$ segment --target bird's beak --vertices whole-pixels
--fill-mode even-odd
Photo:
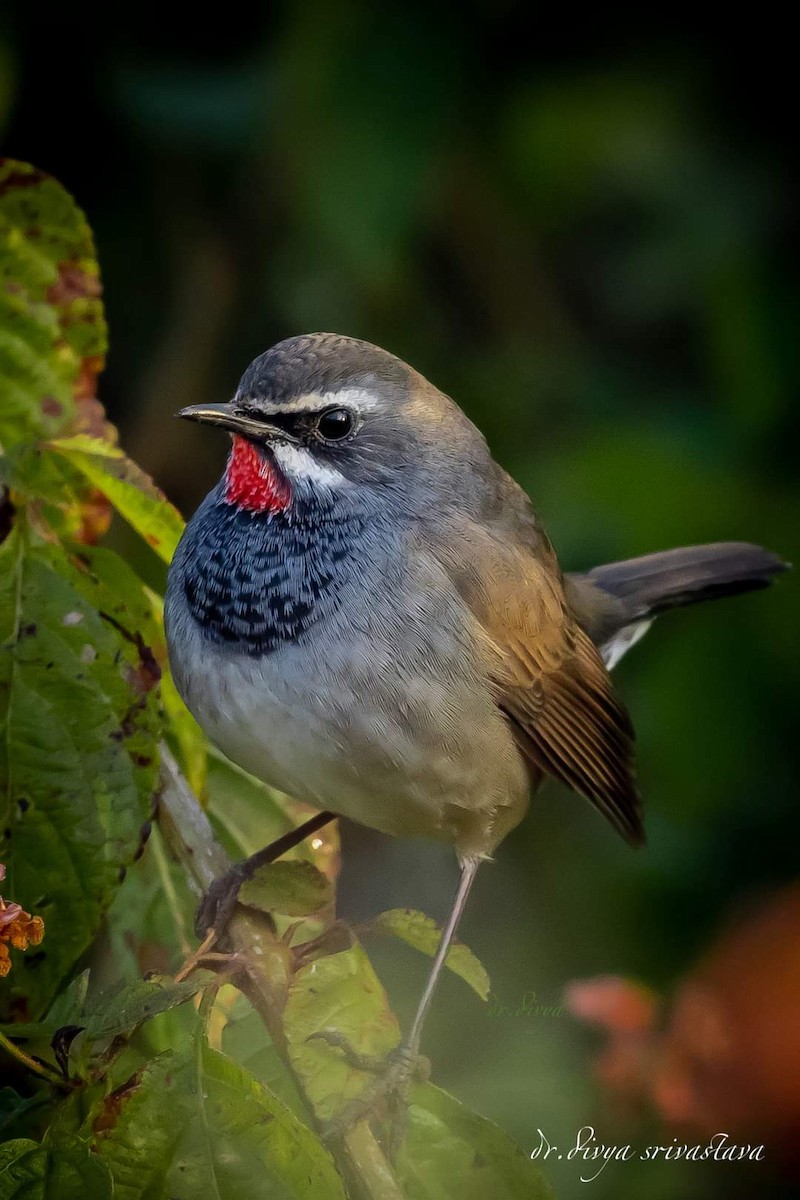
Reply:
[[[285,429],[263,417],[256,418],[241,412],[231,403],[210,403],[206,404],[191,405],[180,410],[176,415],[182,418],[202,423],[215,425],[234,433],[261,440],[274,437],[287,441],[296,441]]]

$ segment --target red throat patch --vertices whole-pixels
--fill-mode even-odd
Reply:
[[[225,495],[226,501],[252,512],[278,512],[287,509],[291,501],[291,490],[288,483],[268,454],[262,454],[253,443],[242,437],[234,435],[232,451],[227,464],[225,478],[226,486]]]

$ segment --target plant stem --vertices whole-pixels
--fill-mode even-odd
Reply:
[[[0,1046],[4,1049],[28,1069],[38,1075],[52,1085],[64,1088],[69,1086],[63,1078],[44,1064],[33,1058],[3,1034],[0,1032]]]
[[[314,1109],[305,1092],[303,1082],[296,1074],[288,1053],[282,1018],[291,980],[291,960],[289,948],[273,934],[265,921],[240,910],[231,920],[228,932],[234,951],[243,961],[242,989],[263,1021],[276,1049],[306,1100],[310,1112]],[[183,865],[190,885],[199,896],[231,866],[228,857],[216,839],[208,818],[190,788],[169,748],[161,743],[162,788],[159,807],[159,825],[167,846]],[[389,1163],[367,1122],[362,1120],[349,1129],[332,1150],[342,1173],[361,1200],[402,1200],[402,1193]]]

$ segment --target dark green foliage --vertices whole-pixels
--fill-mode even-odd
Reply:
[[[259,1083],[233,1061],[209,1048],[201,1032],[183,1050],[159,1055],[107,1099],[97,1118],[95,1145],[102,1161],[110,1167],[119,1200],[142,1200],[153,1195],[191,1200],[213,1194],[221,1200],[239,1200],[255,1187],[281,1200],[312,1200],[316,1197],[344,1198],[344,1188],[331,1157],[312,1132]]]
[[[57,1136],[45,1138],[41,1144],[27,1139],[12,1140],[0,1145],[0,1199],[5,1200],[49,1200],[56,1197],[60,1200],[110,1200],[114,1194],[111,1174],[86,1143],[75,1136]]]
[[[153,694],[160,673],[148,647],[135,641],[143,618],[144,597],[124,599],[99,583],[90,566],[49,545],[32,545],[18,525],[0,548],[0,577],[3,581],[2,638],[3,733],[6,768],[0,861],[8,863],[7,892],[46,920],[48,944],[21,961],[14,973],[14,991],[28,1017],[39,1013],[93,937],[145,835],[144,827],[152,808],[157,766],[157,715]]]

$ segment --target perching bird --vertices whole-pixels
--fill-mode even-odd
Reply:
[[[230,431],[233,443],[223,477],[188,523],[170,570],[165,611],[170,660],[177,687],[203,729],[229,758],[265,782],[301,800],[393,835],[424,835],[452,843],[462,871],[458,891],[407,1045],[415,1053],[423,1019],[478,866],[523,818],[532,794],[547,775],[589,799],[631,844],[643,841],[642,811],[634,776],[632,726],[607,671],[662,610],[765,586],[785,564],[763,548],[741,542],[677,549],[565,576],[524,492],[493,459],[483,437],[455,403],[399,359],[371,344],[329,333],[288,338],[257,358],[246,370],[231,403],[190,406],[179,415]]]

